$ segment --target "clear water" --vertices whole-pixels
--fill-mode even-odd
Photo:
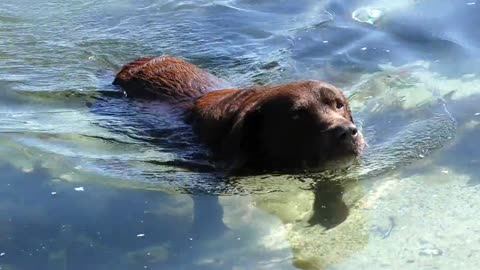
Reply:
[[[320,1],[316,0],[282,1],[220,0],[177,1],[151,0],[63,1],[2,0],[0,10],[0,269],[453,269],[476,269],[480,262],[479,207],[480,148],[477,142],[480,129],[480,34],[478,28],[480,2],[455,0],[441,1]],[[156,103],[127,100],[110,84],[116,71],[124,63],[137,57],[165,53],[183,57],[238,86],[277,83],[301,79],[322,79],[341,86],[350,98],[355,117],[370,144],[360,165],[347,171],[310,175],[267,175],[227,180],[206,161],[204,150],[195,141],[188,127]]]

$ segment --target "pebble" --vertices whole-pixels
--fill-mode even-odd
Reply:
[[[363,7],[356,10],[352,13],[352,19],[353,19],[360,22],[371,24],[375,24],[378,20],[382,18],[384,14],[384,11],[380,9],[372,7]]]
[[[439,256],[443,255],[443,251],[437,248],[425,248],[420,250],[419,255],[424,256],[433,256],[431,257]]]

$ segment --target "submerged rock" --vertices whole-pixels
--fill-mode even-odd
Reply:
[[[383,9],[372,7],[363,7],[356,10],[352,13],[352,19],[353,19],[357,21],[370,24],[374,24],[383,17],[384,13]]]

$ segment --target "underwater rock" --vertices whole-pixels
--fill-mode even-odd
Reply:
[[[375,0],[370,2],[368,6],[360,7],[353,11],[351,16],[353,20],[363,23],[374,25],[378,24],[382,19],[389,16],[400,12],[405,9],[409,8],[418,3],[420,1],[399,1],[379,0]]]
[[[352,13],[352,19],[356,20],[357,21],[370,24],[374,24],[383,17],[384,13],[383,9],[371,7],[363,7],[356,10]]]
[[[437,248],[424,248],[419,251],[419,255],[424,256],[431,256],[429,257],[441,256],[443,253],[443,251]]]
[[[390,64],[379,65],[380,71],[374,73],[362,75],[354,85],[346,91],[351,94],[349,100],[353,111],[358,111],[362,113],[373,112],[379,111],[394,106],[399,106],[404,109],[412,109],[436,103],[442,99],[460,100],[470,96],[480,94],[480,79],[475,76],[464,76],[460,78],[449,78],[430,70],[430,62],[418,61],[410,64],[399,66],[394,66]]]

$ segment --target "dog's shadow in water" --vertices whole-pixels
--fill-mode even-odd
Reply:
[[[325,180],[327,181],[320,181],[315,183],[312,191],[314,194],[313,213],[309,220],[309,225],[320,225],[327,229],[330,229],[340,224],[346,220],[349,214],[349,209],[343,199],[343,195],[345,191],[345,188],[343,184]]]

